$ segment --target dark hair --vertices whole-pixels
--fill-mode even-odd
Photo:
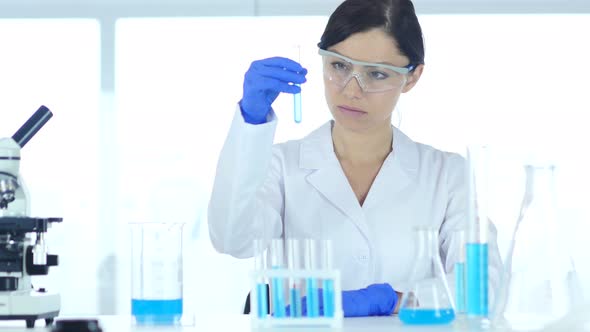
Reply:
[[[336,8],[330,17],[320,41],[317,46],[322,49],[326,49],[346,39],[354,33],[363,32],[376,28],[380,28],[393,38],[402,54],[409,58],[411,65],[416,66],[424,63],[424,44],[422,32],[411,0],[346,0]]]

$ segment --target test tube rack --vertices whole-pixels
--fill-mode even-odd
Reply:
[[[251,272],[252,288],[252,292],[250,298],[252,311],[250,315],[253,329],[283,327],[310,327],[341,328],[343,318],[341,290],[341,279],[339,270],[303,270],[281,269],[266,269]],[[295,316],[287,314],[281,317],[276,316],[272,301],[266,315],[260,315],[258,299],[260,288],[256,286],[262,281],[269,282],[269,283],[279,281],[283,294],[290,294],[290,285],[292,280],[300,280],[299,286],[302,296],[306,294],[304,292],[306,280],[316,280],[316,283],[321,284],[317,281],[330,281],[333,285],[333,302],[334,306],[333,311],[329,316],[325,316],[326,312],[315,317],[305,316]],[[288,301],[285,301],[285,305],[289,305],[292,309],[294,301],[291,297],[287,296]],[[274,298],[272,292],[275,287],[270,287],[270,299]],[[266,288],[262,291],[266,292]],[[297,300],[301,301],[301,297]],[[261,305],[267,305],[263,303]]]

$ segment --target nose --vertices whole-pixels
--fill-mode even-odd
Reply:
[[[357,99],[361,97],[363,92],[362,83],[361,79],[359,78],[358,74],[354,73],[346,83],[342,89],[342,93],[347,97]]]

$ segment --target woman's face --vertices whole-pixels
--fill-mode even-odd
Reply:
[[[325,92],[327,103],[337,125],[356,132],[365,132],[390,126],[392,113],[401,93],[409,91],[416,83],[422,72],[422,64],[402,80],[398,87],[382,92],[364,92],[359,83],[353,76],[344,87],[331,81],[324,75]],[[327,49],[353,60],[404,67],[409,64],[409,59],[400,53],[393,39],[380,29],[373,29],[366,32],[358,33],[352,35],[343,41]],[[324,66],[330,66],[334,64],[324,63]],[[355,66],[355,71],[360,66]]]

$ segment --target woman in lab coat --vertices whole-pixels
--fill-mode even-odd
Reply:
[[[421,29],[410,0],[346,0],[332,14],[318,45],[323,62],[326,101],[333,119],[302,139],[272,145],[278,116],[270,106],[280,92],[295,93],[300,91],[296,84],[304,83],[307,71],[296,62],[283,58],[272,58],[253,62],[245,76],[243,97],[237,106],[231,128],[221,153],[208,213],[210,237],[215,248],[220,252],[242,258],[253,257],[253,240],[257,238],[329,238],[333,241],[334,265],[341,270],[343,290],[361,290],[363,295],[372,292],[365,300],[380,302],[368,304],[379,309],[363,314],[382,315],[394,312],[408,286],[408,280],[415,257],[413,227],[432,226],[439,229],[440,255],[445,271],[450,274],[460,254],[453,247],[453,230],[466,227],[467,217],[467,195],[464,160],[461,156],[415,142],[391,124],[392,113],[401,94],[408,92],[417,84],[424,69],[424,48]],[[492,289],[496,287],[501,263],[492,225],[489,248],[489,275]]]

